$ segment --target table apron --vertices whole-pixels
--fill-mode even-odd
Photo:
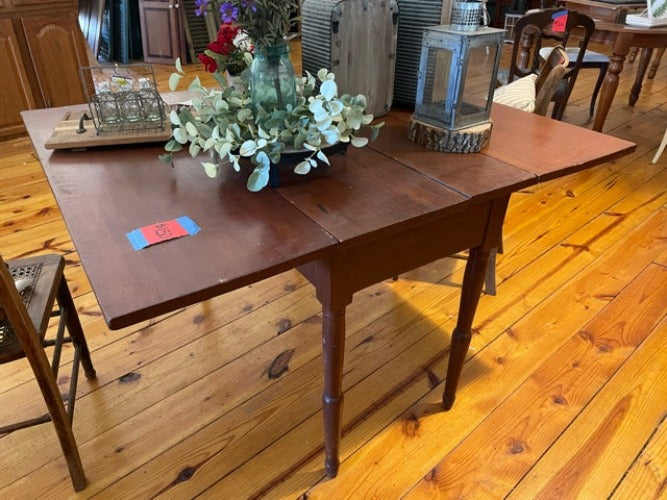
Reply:
[[[318,299],[324,304],[332,300],[331,294],[338,297],[337,303],[348,304],[352,301],[352,294],[371,285],[458,252],[483,245],[486,251],[498,246],[502,224],[509,199],[508,195],[498,199],[484,202],[468,210],[416,225],[399,232],[344,249],[296,268],[316,287]]]

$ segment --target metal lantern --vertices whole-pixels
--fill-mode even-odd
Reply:
[[[415,112],[410,124],[409,134],[411,139],[431,149],[455,152],[477,152],[487,144],[490,136],[491,123],[489,118],[505,30],[485,27],[472,31],[459,31],[448,25],[425,28],[424,32],[419,70]]]

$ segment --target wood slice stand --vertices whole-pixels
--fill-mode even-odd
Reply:
[[[491,121],[473,126],[455,130],[444,129],[418,120],[413,116],[409,122],[408,131],[408,136],[410,140],[429,149],[438,151],[458,153],[474,153],[478,152],[486,146],[490,139],[492,127]]]

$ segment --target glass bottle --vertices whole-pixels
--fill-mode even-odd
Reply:
[[[296,105],[296,86],[293,67],[289,57],[289,48],[286,42],[279,45],[256,49],[249,73],[250,96],[254,107],[260,106],[268,112],[278,109],[293,109]]]

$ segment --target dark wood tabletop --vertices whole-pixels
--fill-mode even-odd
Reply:
[[[378,141],[363,149],[350,147],[344,155],[331,156],[332,167],[318,166],[318,176],[294,179],[286,176],[280,188],[251,193],[245,187],[246,177],[227,168],[218,179],[207,178],[198,160],[179,155],[172,167],[158,161],[161,145],[101,148],[79,152],[45,150],[43,145],[57,123],[71,107],[23,112],[23,118],[106,320],[114,330],[226,292],[295,267],[313,283],[323,308],[324,399],[326,470],[331,477],[337,475],[342,401],[342,374],[345,332],[345,310],[356,290],[450,254],[470,248],[457,325],[454,329],[443,404],[450,409],[470,339],[471,325],[481,290],[489,254],[500,240],[502,224],[510,194],[529,185],[594,166],[635,150],[630,142],[495,104],[492,113],[494,123],[490,145],[481,154],[449,154],[429,151],[407,140],[408,112],[395,111],[387,116]],[[139,227],[188,215],[202,228],[198,234],[134,251],[125,234]]]

